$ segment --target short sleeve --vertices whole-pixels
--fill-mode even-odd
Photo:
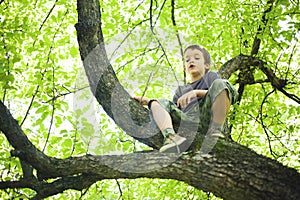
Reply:
[[[206,75],[208,75],[207,78],[208,87],[210,87],[215,80],[217,79],[221,79],[220,75],[218,73],[214,72],[207,72],[210,73]]]
[[[173,97],[173,101],[176,105],[178,100],[182,95],[182,86],[179,86],[176,90],[174,95]]]

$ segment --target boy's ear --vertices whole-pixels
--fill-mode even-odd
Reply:
[[[206,63],[205,65],[205,69],[209,70],[210,68],[210,64]]]

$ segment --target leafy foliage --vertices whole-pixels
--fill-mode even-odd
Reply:
[[[300,94],[299,86],[299,31],[300,27],[299,2],[288,0],[274,2],[270,10],[270,2],[242,0],[232,1],[227,0],[217,1],[162,1],[142,0],[136,1],[102,0],[102,26],[108,55],[120,81],[131,95],[144,95],[154,98],[171,98],[177,86],[187,81],[183,71],[181,52],[187,44],[196,43],[205,46],[210,52],[214,61],[213,70],[218,70],[226,61],[240,54],[251,55],[253,44],[257,39],[261,40],[259,51],[254,55],[269,64],[266,66],[273,71],[276,76],[286,81],[285,90],[292,94]],[[48,155],[63,158],[89,153],[99,155],[104,154],[136,152],[148,148],[125,134],[105,113],[93,100],[82,71],[74,25],[77,21],[75,3],[64,0],[48,1],[5,0],[0,3],[1,42],[0,55],[0,98],[8,107],[33,143]],[[263,72],[251,65],[254,82],[246,86],[239,104],[232,107],[232,111],[229,116],[233,139],[242,144],[298,170],[300,166],[299,116],[300,110],[299,105],[280,92],[274,89]],[[153,179],[139,179],[137,180],[110,180],[98,182],[85,191],[80,192],[70,191],[50,198],[56,199],[119,199],[218,199],[178,181]],[[10,156],[9,151],[11,147],[3,134],[0,134],[0,162],[1,180],[15,180],[23,176],[19,160]],[[8,189],[0,192],[1,198],[28,198],[33,196],[34,192],[28,189],[12,190]],[[238,90],[241,85],[238,71],[229,78]]]

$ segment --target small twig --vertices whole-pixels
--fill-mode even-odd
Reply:
[[[122,69],[127,65],[137,59],[142,56],[144,56],[148,53],[154,50],[156,50],[160,47],[158,45],[157,47],[146,50],[148,48],[144,48],[146,49],[141,53],[136,56],[132,59],[128,61],[117,69],[116,70],[116,74],[118,74],[121,70]]]
[[[141,21],[132,28],[129,32],[123,39],[115,49],[108,60],[111,61],[113,57],[117,51],[127,39],[132,33],[135,29],[136,28],[143,23],[149,20],[150,19],[145,19]]]
[[[184,79],[184,83],[185,85],[187,81],[186,78],[186,72],[184,68],[184,61],[183,48],[179,33],[180,32],[176,29],[175,28],[176,32],[176,35],[178,43],[180,47],[180,51],[182,60],[183,68]],[[171,0],[171,17],[173,26],[176,27],[175,12],[175,0]]]
[[[157,73],[159,68],[157,68],[157,70],[153,73],[152,71],[150,74],[147,81],[146,86],[142,94],[142,99],[144,97],[146,92],[148,89],[148,87],[154,74],[156,74]],[[164,55],[162,55],[156,62],[154,66],[153,67],[157,66],[158,62],[162,59]]]
[[[274,158],[278,157],[277,156],[276,154],[273,150],[271,144],[270,137],[267,130],[265,123],[264,125],[263,116],[263,105],[266,101],[269,96],[277,90],[274,89],[266,95],[263,100],[260,106],[260,113],[259,111],[260,117],[260,121],[264,131],[267,137],[269,149],[272,156],[273,155]],[[276,155],[276,157],[274,156]]]
[[[81,90],[83,90],[90,87],[88,84],[87,86],[85,86],[83,87],[72,91],[67,88],[63,86],[61,86],[69,92],[63,93],[61,93],[57,95],[46,101],[43,101],[43,103],[48,103],[56,100],[61,97],[66,96],[70,94],[75,93]]]
[[[152,12],[153,0],[150,0],[150,9],[149,7],[150,14],[150,18],[149,16],[150,22],[150,28],[152,32],[153,30],[153,23],[152,22],[153,18],[152,20],[153,14]]]
[[[49,127],[47,136],[42,152],[44,152],[50,137],[51,130],[53,125],[54,120],[55,106],[55,102],[56,101],[52,100],[52,105],[51,118]],[[55,79],[54,66],[53,68],[53,75],[52,73],[53,78],[52,76],[53,87],[52,92],[54,96],[55,90],[55,84],[54,77]]]
[[[157,23],[160,16],[163,10],[163,8],[167,0],[164,0],[164,1],[160,9],[157,17],[155,21],[153,26],[156,26],[156,22]]]
[[[118,179],[115,179],[116,183],[117,183],[120,194],[119,198],[117,199],[121,199],[123,195],[123,194],[120,183],[119,183]]]
[[[39,28],[39,31],[41,31],[41,30],[48,19],[53,11],[55,7],[57,2],[59,1],[57,0],[56,0],[53,5],[52,7],[43,21]],[[35,44],[37,41],[36,39],[33,43],[33,46],[35,46]]]

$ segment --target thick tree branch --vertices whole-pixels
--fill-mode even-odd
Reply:
[[[296,95],[288,93],[285,89],[287,85],[287,80],[282,79],[278,78],[274,72],[267,66],[267,63],[260,59],[255,57],[244,55],[240,55],[228,61],[220,68],[219,72],[222,77],[226,79],[229,79],[230,75],[239,70],[242,70],[246,68],[250,68],[251,66],[256,67],[262,71],[266,76],[271,84],[274,88],[280,91],[289,98],[300,104],[300,98]],[[241,81],[246,85],[248,84],[252,84],[257,82],[253,79],[249,78],[246,78],[250,76],[247,76],[240,80]]]
[[[141,153],[125,155],[101,156],[89,156],[67,159],[61,162],[59,167],[66,168],[67,165],[70,171],[76,171],[89,174],[95,174],[104,179],[127,178],[137,178],[141,177],[174,179],[183,181],[199,189],[206,191],[210,191],[217,195],[225,199],[296,199],[300,197],[299,183],[300,179],[300,175],[293,169],[287,169],[276,161],[260,156],[246,148],[232,142],[220,141],[211,155],[186,155],[179,157],[175,154],[147,153],[149,154]],[[290,187],[282,187],[287,183]],[[283,188],[290,188],[287,190],[283,190]],[[255,158],[255,163],[252,159]]]
[[[50,183],[49,183],[42,181],[38,181],[37,179],[33,178],[22,179],[18,181],[12,181],[0,182],[0,189],[12,189],[29,188],[36,191],[37,192],[35,196],[31,199],[38,200],[36,199],[41,199],[61,193],[66,190],[70,189],[79,190],[79,191],[89,187],[92,184],[101,179],[102,178],[94,174],[91,175],[83,174],[82,175],[66,177],[60,178]]]
[[[247,148],[233,142],[220,140],[215,147],[211,154],[202,155],[198,154],[188,154],[184,155],[155,153],[136,153],[125,155],[115,155],[93,156],[89,155],[75,158],[70,158],[51,163],[49,171],[44,178],[65,177],[47,185],[24,185],[27,187],[38,189],[40,196],[45,194],[52,195],[67,189],[82,189],[99,180],[105,179],[128,178],[140,178],[140,177],[173,179],[183,181],[199,189],[212,192],[216,195],[226,199],[298,199],[300,196],[300,174],[293,169],[287,168],[275,161],[255,153]],[[90,174],[86,177],[78,174]],[[76,174],[80,175],[77,178]]]
[[[0,103],[0,131],[2,131],[5,135],[10,144],[12,145],[15,150],[16,151],[21,152],[25,152],[29,155],[25,155],[27,159],[25,161],[28,163],[35,163],[35,167],[37,168],[41,168],[41,169],[45,166],[50,163],[50,159],[46,156],[34,146],[23,132],[18,123],[12,116],[8,109],[4,105],[1,100]]]
[[[78,1],[78,23],[76,24],[77,34],[81,55],[92,92],[98,101],[103,107],[107,114],[128,134],[151,147],[158,148],[162,145],[162,135],[158,134],[159,130],[154,126],[149,124],[150,118],[146,109],[139,105],[139,103],[134,100],[120,84],[107,58],[103,41],[102,30],[101,31],[100,8],[98,0],[92,0],[90,1]],[[137,115],[132,115],[129,113],[140,113]],[[123,116],[122,118],[118,116]]]

